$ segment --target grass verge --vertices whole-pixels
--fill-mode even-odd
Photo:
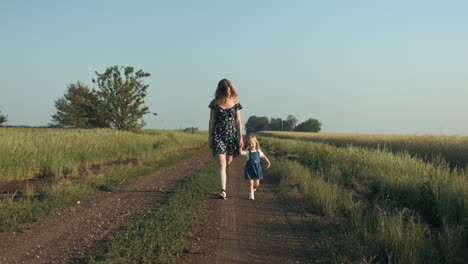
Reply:
[[[179,184],[174,191],[167,199],[155,205],[153,212],[149,214],[137,223],[118,233],[112,240],[108,252],[99,256],[94,256],[89,259],[90,263],[176,263],[187,244],[187,240],[191,227],[195,224],[193,215],[198,211],[204,209],[207,205],[206,200],[202,198],[207,196],[217,186],[216,177],[212,176],[216,174],[216,168],[214,163],[203,168]]]

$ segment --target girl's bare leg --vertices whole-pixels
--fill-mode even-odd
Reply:
[[[254,179],[256,180],[252,180],[254,181],[253,185],[253,189],[255,190],[259,187],[260,181],[259,179]]]
[[[252,193],[254,192],[254,180],[250,179],[249,182],[250,190],[249,188],[251,194]]]

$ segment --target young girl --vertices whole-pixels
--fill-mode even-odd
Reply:
[[[214,158],[218,161],[218,173],[220,184],[220,191],[218,198],[223,199],[227,198],[226,189],[227,171],[234,157],[238,156],[243,145],[242,130],[242,125],[240,111],[243,108],[237,99],[237,94],[230,81],[226,79],[222,79],[219,83],[215,93],[215,97],[208,106],[211,108],[210,115],[208,145],[212,150]]]
[[[255,135],[250,135],[247,144],[247,150],[242,152],[241,154],[246,156],[247,164],[246,162],[244,173],[244,178],[249,180],[249,184],[250,188],[249,197],[250,200],[254,200],[254,194],[256,190],[259,186],[260,180],[263,179],[262,169],[260,163],[261,158],[265,159],[267,163],[267,170],[270,166],[270,161],[266,156],[260,149],[260,145]]]

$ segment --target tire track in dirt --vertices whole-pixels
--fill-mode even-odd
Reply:
[[[259,189],[255,194],[255,201],[248,200],[248,182],[242,178],[245,160],[241,157],[234,160],[228,177],[227,194],[228,200],[208,199],[209,207],[209,223],[200,230],[195,230],[193,236],[198,236],[192,244],[198,244],[189,250],[184,260],[189,263],[278,263],[313,263],[310,249],[313,244],[317,243],[318,233],[311,233],[306,225],[305,216],[288,211],[281,202],[278,194],[277,179],[270,177],[268,171],[264,171],[265,176]],[[214,193],[211,198],[215,197]]]
[[[108,241],[109,237],[117,231],[135,222],[149,212],[155,202],[170,191],[177,182],[199,169],[212,160],[211,154],[207,151],[201,154],[197,154],[170,166],[156,171],[150,175],[130,180],[115,188],[110,192],[95,193],[91,198],[69,207],[38,222],[24,226],[20,231],[0,234],[0,263],[81,263],[86,262],[86,256],[101,251]]]

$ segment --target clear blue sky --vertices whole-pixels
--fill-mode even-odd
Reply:
[[[10,125],[44,125],[51,122],[55,100],[63,96],[68,84],[81,81],[93,88],[94,71],[103,72],[107,67],[115,65],[132,66],[153,74],[147,81],[150,85],[146,103],[158,116],[146,116],[147,127],[168,129],[193,126],[207,130],[209,111],[207,105],[213,96],[218,81],[223,78],[230,78],[239,94],[244,124],[251,115],[286,118],[291,113],[301,121],[314,117],[322,122],[324,132],[369,133],[468,134],[466,115],[468,111],[468,2],[464,1],[268,1],[116,1],[25,1],[3,0],[0,4],[0,111],[7,114]]]

